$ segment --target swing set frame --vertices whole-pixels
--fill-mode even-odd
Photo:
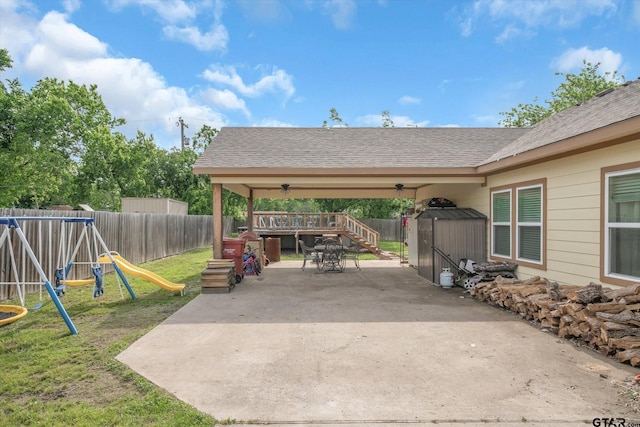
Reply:
[[[132,299],[136,299],[136,295],[127,280],[125,275],[117,264],[102,237],[95,226],[94,218],[78,217],[0,217],[0,226],[6,226],[0,229],[0,250],[7,241],[14,281],[6,282],[0,282],[0,285],[15,285],[22,307],[25,305],[25,285],[40,285],[40,292],[45,288],[71,333],[75,335],[78,331],[59,298],[64,292],[66,284],[73,286],[73,281],[66,280],[74,263],[83,239],[86,243],[89,254],[89,262],[79,262],[75,264],[89,264],[95,277],[95,288],[93,296],[96,297],[102,295],[102,272],[98,253],[98,246],[102,249],[104,255],[108,257],[115,271],[129,293]],[[20,225],[20,221],[61,222],[61,237],[58,264],[63,266],[56,269],[55,288],[43,269],[40,261],[34,252]],[[20,276],[16,262],[11,241],[11,229],[21,242],[23,250],[31,261],[40,281],[32,282],[25,282],[25,265],[22,266],[22,279]],[[72,253],[69,255],[71,241],[66,242],[67,234],[65,229],[71,224],[80,224],[84,226]],[[87,281],[77,280],[75,285],[88,284]],[[95,262],[92,258],[91,248],[92,242],[95,253]],[[41,303],[33,309],[40,308]],[[91,233],[94,239],[88,238]],[[22,259],[23,265],[27,259]]]

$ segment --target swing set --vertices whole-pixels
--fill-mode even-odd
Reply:
[[[0,305],[0,326],[13,322],[25,316],[29,312],[24,303],[28,284],[39,286],[40,302],[30,309],[35,311],[42,306],[42,287],[46,290],[72,334],[78,334],[77,330],[59,298],[65,295],[67,287],[94,285],[93,297],[96,298],[104,294],[102,264],[111,263],[117,275],[121,298],[123,298],[122,283],[133,300],[136,296],[117,262],[114,253],[110,252],[95,226],[93,218],[67,217],[0,217],[0,226],[4,226],[0,235],[0,254],[5,246],[10,268],[9,281],[1,281],[0,285],[13,285],[22,306],[10,305]],[[48,246],[48,264],[51,270],[53,250],[52,225],[56,222],[60,222],[60,236],[56,268],[48,276],[42,266],[44,247],[42,240],[42,224],[49,223]],[[19,222],[31,222],[37,220],[37,248],[40,256],[36,255]],[[84,267],[85,272],[90,271],[93,277],[89,279],[70,279],[73,266]],[[81,261],[79,255],[83,246],[86,250],[86,254]],[[28,259],[33,269],[27,270]],[[20,272],[16,258],[20,258]],[[52,276],[55,278],[53,284],[48,278]],[[78,225],[82,227],[78,235]],[[78,236],[74,239],[74,234]]]

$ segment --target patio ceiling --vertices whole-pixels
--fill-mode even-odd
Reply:
[[[377,169],[356,173],[352,170],[347,171],[333,170],[309,170],[296,172],[274,169],[267,174],[240,170],[227,174],[219,170],[212,177],[212,181],[222,184],[224,188],[246,197],[261,198],[415,198],[418,190],[433,184],[449,183],[484,184],[485,178],[474,173],[453,172],[453,171],[442,172],[432,176],[425,173]],[[286,194],[282,189],[283,184],[288,187]],[[402,191],[398,192],[396,185],[402,185]]]

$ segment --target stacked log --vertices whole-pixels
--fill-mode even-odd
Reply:
[[[538,276],[523,281],[499,276],[491,282],[481,282],[470,290],[471,295],[479,300],[508,309],[517,313],[522,317],[538,324],[540,328],[554,333],[562,338],[569,339],[598,351],[607,356],[614,356],[621,362],[629,363],[633,366],[640,366],[640,283],[619,289],[603,288],[601,284],[591,283],[587,286],[569,285],[560,285]]]
[[[479,277],[479,281],[492,281],[499,276],[503,278],[517,278],[515,271],[517,267],[517,263],[503,262],[485,262],[481,263],[473,263],[473,270]]]
[[[235,287],[236,281],[235,263],[233,259],[211,259],[207,261],[207,268],[201,272],[201,289],[202,293],[213,293],[222,290],[228,290],[229,292]]]

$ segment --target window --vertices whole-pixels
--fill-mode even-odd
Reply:
[[[604,187],[605,191],[604,238],[605,250],[605,276],[627,280],[639,280],[640,274],[640,168],[622,170],[605,173]]]
[[[506,190],[492,193],[492,211],[491,215],[492,221],[492,255],[508,258],[511,258],[511,190]]]
[[[542,186],[535,186],[517,189],[517,249],[517,259],[522,260],[540,263],[542,259]]]
[[[495,189],[491,191],[491,227],[492,231],[491,250],[492,256],[503,258],[536,267],[543,267],[544,263],[544,192],[545,180],[533,182],[522,183]]]

